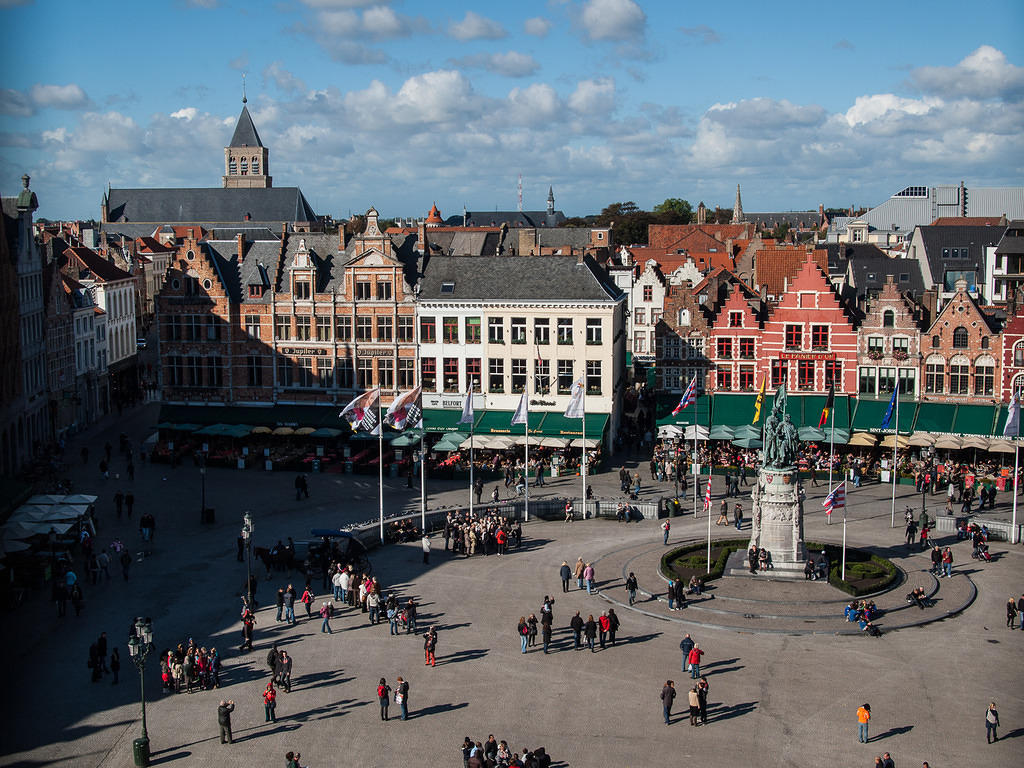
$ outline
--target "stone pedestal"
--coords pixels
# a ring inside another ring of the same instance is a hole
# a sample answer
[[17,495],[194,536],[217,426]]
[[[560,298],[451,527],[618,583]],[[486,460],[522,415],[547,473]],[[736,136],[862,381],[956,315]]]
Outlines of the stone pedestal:
[[804,540],[802,503],[799,496],[797,467],[779,468],[761,468],[758,473],[756,486],[753,490],[752,528],[750,544],[770,551],[776,570],[782,566],[788,570],[788,566],[799,565],[801,572],[807,556]]

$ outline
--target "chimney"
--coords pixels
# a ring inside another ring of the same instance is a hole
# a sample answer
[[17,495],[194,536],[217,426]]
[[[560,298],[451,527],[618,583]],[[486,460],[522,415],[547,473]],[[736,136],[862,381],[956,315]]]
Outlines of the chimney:
[[242,233],[238,233],[237,238],[237,250],[239,263],[243,262],[244,256],[244,237]]
[[584,251],[582,249],[577,253],[576,264],[581,265],[584,263],[585,255]]
[[421,254],[425,254],[428,249],[427,227],[425,218],[419,221],[418,228],[418,250]]

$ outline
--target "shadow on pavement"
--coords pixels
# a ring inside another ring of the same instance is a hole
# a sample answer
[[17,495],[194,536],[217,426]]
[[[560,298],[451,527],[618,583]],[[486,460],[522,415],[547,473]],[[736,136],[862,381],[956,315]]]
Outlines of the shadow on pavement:
[[468,702],[464,702],[457,704],[445,704],[435,705],[410,712],[408,719],[417,719],[417,718],[464,708],[468,707]]
[[192,752],[186,750],[168,753],[165,749],[162,753],[152,753],[150,760],[149,765],[158,765],[175,761],[179,759],[191,757]]
[[709,722],[715,722],[743,716],[751,713],[756,709],[758,702],[754,701],[734,705],[726,707],[717,708],[713,710],[709,709]]
[[890,737],[904,734],[909,732],[913,729],[913,725],[892,728],[868,739],[872,742],[882,740]]
[[453,653],[444,657],[437,662],[436,666],[440,666],[478,659],[487,655],[490,649],[470,649]]

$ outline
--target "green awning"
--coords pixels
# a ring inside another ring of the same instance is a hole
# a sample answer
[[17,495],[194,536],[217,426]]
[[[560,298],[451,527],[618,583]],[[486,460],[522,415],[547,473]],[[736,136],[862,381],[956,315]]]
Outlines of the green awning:
[[391,445],[394,447],[407,447],[419,444],[423,432],[420,430],[410,430],[400,434],[391,441]]
[[798,436],[801,441],[806,442],[828,442],[828,436],[826,432],[813,426],[803,426],[798,429]]
[[[715,394],[713,398],[711,426],[735,427],[752,424],[755,408],[756,394]],[[761,421],[770,410],[771,395],[766,393],[761,415]],[[760,420],[757,427],[760,434]]]
[[[889,398],[876,400],[872,399],[858,398],[851,426],[852,430],[876,432],[882,432],[882,425],[890,400]],[[899,432],[909,433],[914,423],[916,403],[909,400],[905,401],[901,400],[899,410]],[[895,413],[889,427],[886,431],[895,431]]]
[[953,423],[953,432],[962,435],[982,435],[987,436],[991,435],[996,413],[996,405],[959,405]]
[[[539,431],[542,436],[572,438],[583,437],[583,420],[579,419],[567,418],[560,412],[545,412],[539,427]],[[586,435],[587,439],[602,439],[610,415],[601,413],[586,413],[585,418]],[[535,431],[532,424],[533,414],[531,414],[531,436]]]
[[240,424],[236,425],[224,425],[220,435],[233,438],[240,438],[248,436],[252,431],[252,426],[245,424]]
[[180,429],[187,425],[192,425],[194,429],[213,424],[263,426],[276,427],[283,426],[298,427],[320,427],[345,428],[346,424],[339,415],[344,405],[307,406],[303,405],[245,406],[204,406],[170,405],[161,405],[159,419],[161,428]]
[[[512,425],[511,421],[515,411],[508,410],[487,410],[478,416],[473,432],[478,435],[490,434],[495,435],[505,435],[522,436],[526,434],[525,425],[521,424]],[[529,417],[530,434],[540,434],[540,427],[544,413],[531,413]]]
[[950,434],[954,431],[953,426],[957,408],[955,404],[925,402],[920,404],[916,422],[914,426],[914,431],[919,432],[942,433]]
[[[787,412],[791,414],[794,424],[798,427],[818,427],[821,415],[827,401],[827,394],[815,394],[813,395],[789,395],[789,400]],[[850,400],[849,396],[836,394],[834,402],[835,429],[845,429],[849,426]],[[831,415],[822,430],[828,431],[831,427]],[[901,423],[903,419],[903,408],[905,404],[901,402]]]
[[427,432],[451,432],[464,430],[468,436],[470,425],[466,424],[460,425],[458,422],[462,415],[461,410],[447,409],[432,409],[428,408],[423,410],[423,417],[424,427]]
[[998,436],[1002,437],[1004,432],[1005,426],[1009,413],[1009,405],[999,405],[997,407],[998,411],[996,417],[994,430],[992,434]]
[[683,427],[693,424],[695,417],[700,426],[708,427],[710,420],[710,405],[711,397],[706,395],[699,396],[695,403],[681,410],[676,416],[672,416],[672,410],[680,403],[681,395],[673,394],[671,395],[659,395],[656,401],[655,413],[657,426],[672,425]]
[[432,446],[430,450],[437,451],[453,451],[458,450],[462,442],[468,437],[468,433],[454,432],[450,432],[446,434]]
[[207,436],[217,436],[222,435],[224,429],[228,428],[228,425],[220,424],[212,424],[195,431],[195,434]]
[[713,425],[709,433],[709,440],[731,440],[735,437],[734,428],[729,426],[721,425]]
[[341,430],[328,427],[322,427],[317,429],[309,435],[310,437],[321,438],[332,438],[340,436],[344,432]]

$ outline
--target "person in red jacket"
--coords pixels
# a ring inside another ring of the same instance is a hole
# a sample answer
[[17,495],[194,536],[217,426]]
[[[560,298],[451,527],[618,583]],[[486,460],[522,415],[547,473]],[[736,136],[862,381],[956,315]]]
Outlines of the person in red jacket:
[[276,701],[277,693],[272,680],[268,682],[263,694],[265,705],[265,714],[266,718],[265,722],[276,722]]
[[692,679],[698,679],[700,676],[700,668],[701,658],[705,652],[699,648],[699,645],[695,644],[689,653],[688,660],[690,667]]
[[606,613],[602,613],[598,620],[599,628],[599,638],[600,646],[603,650],[605,648],[606,640],[608,634],[611,628],[611,623],[609,618]]
[[508,536],[504,528],[499,527],[496,534],[497,551],[497,555],[500,556],[506,553]]

